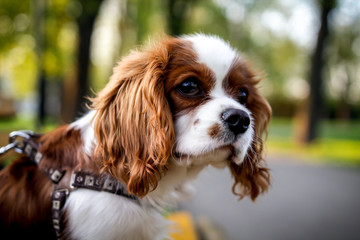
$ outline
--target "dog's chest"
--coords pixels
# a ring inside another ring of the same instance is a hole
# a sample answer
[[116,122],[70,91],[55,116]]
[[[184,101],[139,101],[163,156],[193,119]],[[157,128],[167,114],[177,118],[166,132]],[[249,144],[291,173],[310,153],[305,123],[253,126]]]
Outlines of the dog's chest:
[[169,222],[161,216],[159,212],[153,208],[149,207],[145,207],[134,201],[120,196],[104,192],[99,192],[83,189],[78,189],[70,194],[65,206],[68,218],[68,221],[65,232],[69,233],[71,239],[85,239],[89,240],[94,239],[101,239],[105,240],[110,239],[164,239],[167,235]]

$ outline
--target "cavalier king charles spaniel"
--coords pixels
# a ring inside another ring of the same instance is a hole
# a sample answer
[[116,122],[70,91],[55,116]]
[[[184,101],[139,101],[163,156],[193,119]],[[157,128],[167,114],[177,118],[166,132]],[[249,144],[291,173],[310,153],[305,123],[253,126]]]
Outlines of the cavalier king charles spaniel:
[[[232,192],[241,198],[248,196],[253,200],[268,188],[270,176],[263,160],[263,139],[271,114],[271,107],[258,90],[259,76],[255,75],[243,57],[227,43],[215,36],[196,34],[177,38],[167,37],[140,50],[133,51],[116,66],[108,84],[92,99],[89,113],[75,122],[58,128],[35,139],[42,157],[41,161],[33,161],[25,153],[0,172],[0,220],[2,234],[13,239],[21,236],[39,239],[165,239],[169,232],[169,222],[162,215],[161,209],[180,200],[188,194],[186,184],[197,176],[199,172],[209,165],[221,168],[228,166],[234,180]],[[103,179],[114,179],[116,184],[125,186],[120,195],[105,191],[103,186],[99,191],[84,187],[74,187],[74,181],[84,180],[89,186]],[[60,208],[52,199],[55,189],[63,189],[66,193],[66,200]],[[50,169],[61,169],[64,176],[58,181],[51,181],[46,173]],[[82,176],[74,173],[90,173]],[[54,215],[54,208],[60,211]]]

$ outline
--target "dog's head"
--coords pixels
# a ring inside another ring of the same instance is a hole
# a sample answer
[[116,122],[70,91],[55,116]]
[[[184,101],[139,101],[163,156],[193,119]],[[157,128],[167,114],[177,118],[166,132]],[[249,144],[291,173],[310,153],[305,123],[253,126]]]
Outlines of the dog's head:
[[132,52],[117,65],[109,82],[93,101],[93,107],[96,111],[94,122],[95,133],[98,143],[95,152],[102,168],[126,182],[131,193],[142,196],[155,189],[160,178],[166,173],[168,160],[173,157],[179,164],[195,165],[206,164],[220,165],[227,164],[230,168],[234,179],[233,192],[241,197],[248,195],[253,199],[266,190],[269,183],[269,174],[267,168],[261,166],[263,144],[262,137],[271,116],[271,108],[257,88],[260,78],[253,73],[244,59],[224,41],[216,37],[201,35],[192,35],[179,38],[169,37],[142,50]]

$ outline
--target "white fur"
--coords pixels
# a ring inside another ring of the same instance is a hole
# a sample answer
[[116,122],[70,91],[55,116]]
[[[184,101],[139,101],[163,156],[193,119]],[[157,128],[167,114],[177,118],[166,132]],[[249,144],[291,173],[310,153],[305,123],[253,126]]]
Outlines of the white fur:
[[[181,154],[197,156],[203,154],[215,151],[219,148],[226,145],[232,145],[235,149],[236,155],[232,160],[238,164],[242,162],[251,144],[254,135],[253,124],[250,111],[232,98],[225,92],[222,86],[225,77],[228,73],[235,59],[239,57],[236,51],[225,42],[216,36],[210,36],[199,34],[186,36],[185,39],[191,41],[194,49],[198,57],[197,61],[206,65],[213,73],[216,81],[215,86],[210,93],[212,99],[198,108],[190,114],[181,115],[175,123],[176,141],[176,150]],[[250,116],[251,124],[248,130],[238,138],[236,142],[224,142],[210,137],[207,130],[216,123],[222,125],[221,113],[229,108],[235,108],[245,111]],[[227,158],[218,160],[224,162]],[[199,123],[195,124],[196,120]]]
[[237,54],[235,50],[231,48],[228,44],[218,37],[200,34],[196,34],[183,37],[187,40],[192,41],[193,47],[197,54],[199,63],[203,63],[211,69],[215,75],[217,83],[215,84],[219,85],[226,75],[232,65],[233,61]]
[[143,240],[158,240],[165,239],[168,234],[168,227],[170,223],[162,217],[160,212],[153,208],[142,206],[132,200],[109,193],[83,189],[78,189],[70,194],[65,206],[68,212],[69,225],[68,231],[71,235],[71,239],[86,240],[113,239],[132,240],[136,239]]
[[96,140],[94,134],[93,126],[92,124],[92,120],[95,114],[95,110],[91,110],[84,116],[71,124],[70,123],[70,128],[72,128],[77,129],[81,131],[81,134],[84,145],[84,149],[85,153],[89,156],[92,154],[96,144]]

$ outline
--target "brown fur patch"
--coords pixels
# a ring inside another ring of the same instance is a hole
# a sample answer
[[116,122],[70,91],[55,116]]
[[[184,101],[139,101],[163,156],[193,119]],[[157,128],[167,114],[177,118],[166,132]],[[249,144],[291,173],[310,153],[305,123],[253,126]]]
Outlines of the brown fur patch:
[[221,125],[217,123],[218,124],[215,124],[208,129],[208,134],[211,138],[215,139],[221,136],[222,129]]
[[88,157],[84,153],[83,149],[83,144],[80,130],[69,128],[69,125],[64,125],[47,134],[46,134],[39,139],[39,142],[41,142],[41,151],[44,157],[41,163],[40,167],[45,168],[67,168],[71,169],[85,167],[90,168],[96,171],[96,165],[95,167],[94,162],[90,162]]
[[244,196],[249,196],[253,201],[257,198],[259,194],[266,192],[270,184],[270,174],[269,169],[263,166],[264,160],[262,154],[262,150],[263,144],[262,139],[258,138],[259,140],[254,141],[251,146],[252,150],[249,150],[247,155],[242,163],[239,165],[233,162],[228,163],[229,167],[235,181],[233,185],[232,190],[234,194],[239,196],[241,200]]
[[[176,44],[174,44],[170,47],[171,55],[168,66],[167,65],[165,80],[166,78],[165,89],[171,109],[175,116],[178,112],[184,113],[189,112],[200,105],[208,99],[208,95],[215,85],[215,78],[211,70],[205,65],[196,62],[197,56],[192,47],[191,42],[182,40],[176,40]],[[177,90],[177,86],[189,78],[195,78],[199,81],[200,87],[202,90],[202,94],[198,96],[189,98],[184,96]]]

